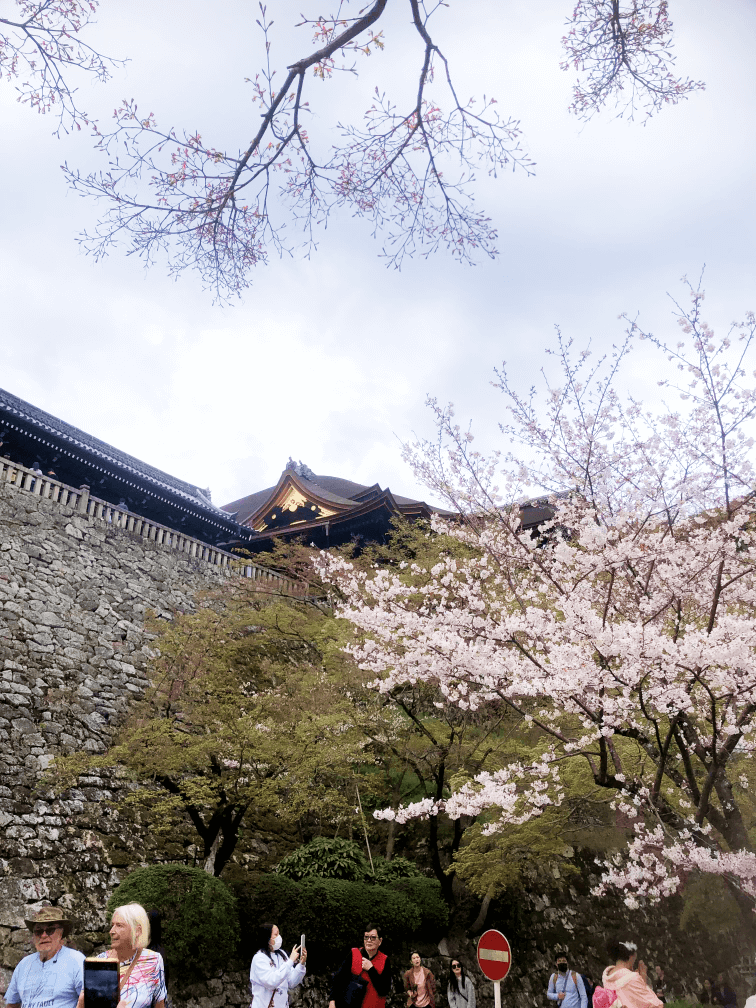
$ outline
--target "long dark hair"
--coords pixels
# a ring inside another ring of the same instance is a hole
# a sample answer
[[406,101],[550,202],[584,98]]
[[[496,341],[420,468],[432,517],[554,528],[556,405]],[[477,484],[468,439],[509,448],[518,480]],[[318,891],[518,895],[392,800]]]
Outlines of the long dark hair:
[[462,994],[466,980],[466,973],[464,965],[460,959],[456,956],[456,961],[459,962],[461,968],[459,977],[458,979],[452,968],[452,964],[455,960],[454,958],[450,961],[448,986],[450,987],[458,993]]
[[258,951],[263,953],[270,958],[274,956],[279,956],[285,959],[289,956],[281,949],[272,951],[269,946],[273,927],[276,926],[272,923],[264,923],[258,926],[255,942],[256,953]]

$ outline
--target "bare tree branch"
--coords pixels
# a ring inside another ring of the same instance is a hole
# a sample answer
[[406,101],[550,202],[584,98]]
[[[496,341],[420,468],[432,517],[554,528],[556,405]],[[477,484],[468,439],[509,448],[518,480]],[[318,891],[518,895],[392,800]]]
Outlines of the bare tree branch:
[[[417,87],[406,105],[376,88],[374,99],[360,122],[338,123],[342,141],[321,153],[302,123],[310,109],[306,83],[309,72],[324,81],[338,72],[357,73],[351,58],[383,49],[383,33],[376,30],[387,10],[387,0],[373,0],[351,17],[345,14],[350,0],[339,0],[335,13],[300,21],[313,30],[314,50],[288,66],[281,87],[275,87],[271,55],[271,20],[263,3],[257,23],[264,39],[265,67],[249,82],[262,113],[258,128],[236,154],[207,144],[198,132],[159,128],[153,115],[142,117],[132,99],[116,110],[116,129],[107,134],[96,131],[98,148],[111,159],[107,171],[85,174],[63,166],[72,187],[82,194],[104,200],[108,208],[94,229],[80,238],[86,250],[99,258],[121,243],[150,263],[166,253],[172,274],[194,268],[222,300],[247,288],[252,267],[267,262],[271,253],[311,252],[316,246],[315,227],[326,223],[332,211],[343,208],[368,221],[374,237],[381,237],[385,263],[400,269],[405,257],[445,249],[460,261],[471,262],[480,254],[495,257],[497,233],[489,217],[474,205],[474,188],[480,171],[496,177],[505,166],[532,172],[533,164],[520,148],[520,127],[516,119],[498,116],[495,98],[460,100],[447,59],[430,33],[429,20],[446,2],[406,0],[414,32],[420,42]],[[580,0],[572,18],[573,28],[566,42],[570,62],[587,75],[573,109],[583,115],[613,99],[623,101],[622,88],[631,81],[631,106],[641,94],[649,97],[650,111],[699,85],[672,83],[669,21],[664,0],[638,0],[628,11],[616,0]],[[301,240],[286,230],[288,217],[302,230]]]
[[57,133],[91,122],[86,113],[77,106],[68,74],[74,68],[85,71],[103,82],[109,79],[112,67],[125,62],[103,56],[80,38],[79,33],[91,23],[93,14],[97,11],[99,0],[43,0],[39,2],[16,0],[17,18],[0,18],[0,77],[17,82],[18,100],[29,105],[42,114],[52,113],[58,117]]

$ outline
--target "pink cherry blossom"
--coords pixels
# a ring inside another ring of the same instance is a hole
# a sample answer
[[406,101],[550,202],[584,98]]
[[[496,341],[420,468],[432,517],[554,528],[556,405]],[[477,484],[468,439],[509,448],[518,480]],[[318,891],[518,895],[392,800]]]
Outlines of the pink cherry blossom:
[[[723,875],[738,897],[756,898],[756,866],[738,797],[753,758],[756,705],[756,524],[751,433],[756,403],[747,363],[756,335],[754,316],[720,339],[700,319],[702,295],[691,286],[693,308],[678,311],[686,339],[672,348],[631,322],[625,343],[596,364],[560,336],[555,353],[562,367],[562,384],[547,386],[544,396],[521,398],[502,371],[497,382],[507,398],[509,455],[485,458],[473,451],[470,434],[453,423],[453,411],[433,403],[441,438],[406,447],[419,475],[461,515],[458,521],[433,520],[434,529],[473,547],[471,559],[443,556],[429,571],[415,562],[400,569],[363,571],[340,556],[321,554],[318,569],[341,591],[340,615],[358,630],[350,651],[381,693],[418,681],[435,685],[448,705],[484,711],[489,703],[504,703],[544,740],[541,752],[460,782],[439,804],[427,800],[381,816],[402,820],[442,813],[453,818],[486,814],[488,833],[527,821],[564,800],[563,768],[572,760],[588,766],[596,787],[613,794],[616,814],[632,824],[635,838],[607,864],[600,888],[620,887],[631,905],[673,893],[691,871]],[[639,336],[659,350],[671,368],[659,373],[666,394],[688,398],[655,416],[617,391],[622,364]],[[517,500],[538,485],[554,516],[534,533],[523,529]]]

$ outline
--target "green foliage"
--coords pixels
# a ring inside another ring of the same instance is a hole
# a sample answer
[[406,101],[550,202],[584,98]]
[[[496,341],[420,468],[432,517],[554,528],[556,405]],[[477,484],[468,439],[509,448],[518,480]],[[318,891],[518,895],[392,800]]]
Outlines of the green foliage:
[[318,837],[284,857],[274,869],[276,873],[296,881],[311,878],[327,878],[389,886],[396,881],[421,876],[421,872],[415,863],[400,856],[389,861],[379,856],[373,856],[373,869],[358,843],[341,838]]
[[[454,868],[457,875],[478,895],[495,897],[505,890],[519,884],[534,873],[554,877],[555,869],[562,878],[578,871],[572,861],[575,847],[602,854],[620,848],[625,841],[624,832],[615,826],[614,814],[609,803],[613,792],[595,785],[586,762],[565,766],[561,775],[566,797],[559,806],[546,806],[539,817],[530,819],[519,825],[509,825],[497,832],[486,833],[487,822],[481,819],[466,829],[463,845],[455,857]],[[519,739],[513,752],[536,751],[536,742],[526,738],[525,745]]]
[[443,897],[440,884],[436,879],[420,876],[403,878],[390,884],[390,888],[408,898],[419,910],[421,917],[418,933],[425,940],[434,941],[442,936],[449,924],[449,909]]
[[325,878],[356,882],[368,880],[371,874],[369,865],[359,846],[352,841],[339,838],[317,837],[281,860],[273,871],[295,881],[310,878]]
[[300,933],[306,933],[310,958],[307,966],[325,972],[334,965],[346,949],[360,943],[365,923],[372,922],[384,928],[392,943],[404,942],[420,930],[424,920],[423,911],[408,895],[395,889],[336,879],[314,878],[294,881],[281,875],[240,875],[230,877],[230,884],[237,899],[243,938],[242,953],[248,957],[256,950],[248,943],[257,926],[264,922],[276,923],[280,929],[287,949],[298,942]]
[[162,936],[166,962],[169,969],[182,976],[212,976],[235,956],[239,935],[239,928],[235,897],[224,883],[201,870],[182,865],[167,864],[138,869],[129,874],[113,892],[107,906],[108,916],[118,907],[135,901],[149,910],[161,911],[162,919]]
[[721,877],[710,874],[701,874],[691,878],[686,882],[683,892],[683,907],[680,919],[680,929],[696,932],[702,931],[713,937],[732,935],[741,931],[744,922],[737,902]]
[[387,885],[399,880],[421,876],[421,872],[415,863],[405,858],[395,857],[389,861],[382,857],[373,857],[375,883]]
[[103,755],[80,753],[57,760],[49,784],[60,789],[70,787],[79,773],[96,768],[115,767],[141,786],[130,790],[126,803],[137,806],[156,832],[172,835],[189,826],[197,833],[202,859],[215,856],[215,873],[219,875],[233,854],[243,822],[251,814],[275,813],[291,822],[311,814],[330,822],[354,814],[348,783],[360,767],[372,762],[363,733],[355,722],[354,705],[341,680],[353,666],[340,649],[335,619],[314,605],[262,595],[256,582],[238,579],[200,598],[198,611],[156,624],[159,652],[152,669],[153,686],[131,712],[112,747]]

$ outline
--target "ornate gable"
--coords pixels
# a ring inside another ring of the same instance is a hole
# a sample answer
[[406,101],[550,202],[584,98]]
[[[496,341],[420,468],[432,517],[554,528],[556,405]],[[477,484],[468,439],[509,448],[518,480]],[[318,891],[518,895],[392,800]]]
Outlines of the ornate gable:
[[286,469],[270,496],[245,520],[244,524],[259,533],[269,533],[278,530],[325,520],[344,511],[355,507],[355,502],[340,498],[321,489],[315,484],[301,476],[296,470]]
[[295,487],[291,485],[281,500],[273,504],[261,515],[248,523],[258,532],[272,530],[312,521],[321,518],[326,518],[336,513],[333,509],[329,509],[309,498]]

